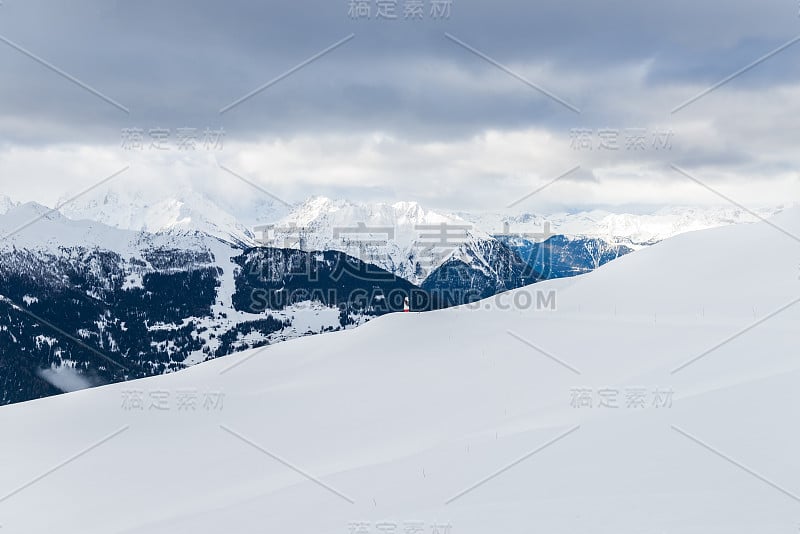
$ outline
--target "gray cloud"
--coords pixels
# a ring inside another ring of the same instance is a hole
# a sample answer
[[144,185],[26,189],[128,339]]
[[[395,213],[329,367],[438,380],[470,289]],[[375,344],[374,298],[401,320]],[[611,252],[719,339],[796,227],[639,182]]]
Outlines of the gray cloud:
[[[119,146],[122,128],[224,127],[229,143],[267,143],[313,136],[350,138],[381,132],[415,143],[462,143],[491,131],[548,131],[556,147],[567,145],[572,128],[673,128],[676,144],[670,153],[558,154],[549,162],[534,158],[529,164],[544,176],[578,163],[596,180],[605,175],[599,168],[637,165],[645,169],[665,169],[669,163],[730,170],[767,177],[770,172],[785,172],[798,162],[784,133],[792,128],[795,115],[787,111],[800,69],[800,42],[674,115],[670,109],[798,34],[797,6],[784,0],[643,3],[630,0],[599,2],[454,0],[449,20],[404,21],[350,20],[347,0],[310,0],[302,2],[222,2],[178,0],[80,0],[67,4],[38,0],[6,0],[0,8],[0,34],[131,109],[129,115],[1,42],[0,67],[8,82],[0,85],[0,160],[17,146],[42,148],[65,145],[104,147],[124,159]],[[443,37],[447,31],[582,110],[579,116]],[[222,115],[222,108],[351,33],[356,38]],[[475,180],[514,180],[506,165],[474,171]],[[363,194],[406,194],[393,183],[364,183]],[[336,182],[320,193],[354,196],[354,186]],[[448,165],[448,160],[425,157],[433,165]]]
[[[449,21],[407,21],[349,20],[346,1],[315,0],[303,2],[118,1],[114,3],[84,0],[64,6],[53,2],[8,0],[0,12],[0,33],[130,108],[130,117],[4,45],[0,49],[0,64],[13,81],[0,89],[2,117],[26,117],[39,133],[5,127],[4,136],[23,142],[63,140],[72,128],[72,136],[102,143],[125,125],[170,126],[223,123],[244,138],[319,128],[329,130],[387,127],[417,135],[421,132],[452,135],[484,128],[560,124],[573,118],[556,104],[515,81],[444,38],[446,30],[507,65],[548,65],[549,74],[540,83],[588,112],[602,114],[594,87],[602,88],[620,66],[652,61],[645,88],[691,82],[710,84],[792,37],[797,32],[795,7],[784,1],[748,2],[593,2],[455,1]],[[217,110],[352,32],[356,39],[220,117]],[[761,87],[796,78],[799,54],[789,51],[736,83]],[[582,79],[578,88],[558,82],[560,76]],[[457,85],[449,74],[463,73]]]

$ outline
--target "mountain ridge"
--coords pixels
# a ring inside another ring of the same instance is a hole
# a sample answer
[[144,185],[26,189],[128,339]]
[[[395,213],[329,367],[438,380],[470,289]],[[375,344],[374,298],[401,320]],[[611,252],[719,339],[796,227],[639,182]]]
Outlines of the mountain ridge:
[[[477,235],[496,235],[506,231],[526,233],[543,231],[545,223],[549,223],[552,232],[573,237],[595,237],[636,247],[654,243],[684,232],[743,222],[755,222],[759,218],[745,210],[727,205],[706,208],[688,207],[662,207],[651,213],[638,214],[593,210],[570,213],[541,214],[528,212],[500,211],[473,212],[431,209],[413,201],[377,202],[356,202],[316,195],[289,207],[270,200],[251,208],[233,207],[215,200],[206,194],[188,190],[179,190],[170,195],[155,197],[150,193],[108,188],[96,190],[63,205],[60,211],[70,218],[95,220],[111,226],[154,233],[185,230],[198,230],[239,244],[253,245],[257,236],[253,235],[253,226],[263,225],[312,227],[330,238],[333,227],[352,227],[359,223],[378,226],[395,225],[400,248],[405,248],[410,240],[406,230],[416,224],[452,224],[472,225],[471,231]],[[751,210],[761,217],[769,217],[790,206],[776,206]],[[0,199],[0,212],[13,201]]]

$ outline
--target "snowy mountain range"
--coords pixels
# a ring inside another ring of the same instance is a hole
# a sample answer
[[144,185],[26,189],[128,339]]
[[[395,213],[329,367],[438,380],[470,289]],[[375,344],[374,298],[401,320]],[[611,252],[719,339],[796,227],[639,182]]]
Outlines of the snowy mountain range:
[[[494,259],[481,256],[481,251],[496,249],[496,234],[508,233],[512,222],[523,239],[543,241],[549,237],[545,217],[530,215],[503,218],[498,214],[488,214],[468,220],[464,214],[447,213],[428,209],[414,202],[381,203],[367,204],[314,196],[291,209],[274,202],[261,202],[256,210],[246,208],[239,218],[203,193],[179,190],[173,197],[153,197],[151,193],[143,191],[126,192],[121,189],[106,188],[93,191],[61,206],[60,212],[72,220],[90,220],[119,229],[175,236],[190,236],[196,233],[213,236],[240,248],[268,245],[277,248],[292,248],[310,251],[337,250],[379,267],[419,286],[452,256],[472,258],[471,267],[483,277]],[[574,239],[595,241],[602,238],[576,235]],[[272,224],[249,225],[246,220]],[[606,242],[616,244],[625,239],[614,239]],[[491,283],[502,287],[502,280]]]
[[[469,226],[468,231],[479,238],[506,233],[541,234],[548,223],[551,233],[573,237],[592,237],[637,248],[686,232],[745,222],[755,222],[759,219],[743,209],[730,206],[704,208],[688,207],[663,208],[648,214],[614,213],[598,210],[585,212],[545,214],[509,212],[471,212],[436,210],[424,207],[416,202],[366,203],[316,196],[290,207],[263,197],[259,202],[251,201],[242,206],[230,206],[203,193],[190,190],[180,190],[171,195],[155,197],[149,192],[107,187],[95,190],[61,206],[61,212],[69,218],[92,220],[123,229],[153,232],[179,232],[199,231],[235,243],[255,245],[259,237],[252,232],[255,225],[272,225],[279,230],[296,227],[305,231],[304,239],[308,248],[323,250],[353,248],[338,230],[356,228],[360,223],[371,228],[394,228],[393,248],[388,252],[395,262],[419,241],[417,226],[446,224],[456,226]],[[760,217],[770,217],[789,206],[753,209]],[[297,242],[297,232],[279,232],[273,238],[291,243]],[[14,203],[6,197],[0,197],[0,214]]]
[[[403,299],[389,299],[393,294],[411,296],[415,311],[464,304],[537,282],[587,273],[645,244],[631,237],[652,239],[689,228],[747,220],[746,214],[729,210],[707,211],[698,224],[690,211],[675,210],[646,217],[585,214],[550,220],[537,215],[449,214],[427,209],[413,202],[368,204],[314,197],[290,210],[270,207],[261,220],[275,219],[274,224],[251,229],[205,195],[192,193],[153,201],[142,195],[125,196],[112,191],[95,192],[55,210],[35,203],[22,204],[0,197],[0,295],[7,318],[0,335],[15,351],[3,351],[1,403],[16,402],[59,392],[51,377],[68,371],[82,383],[99,384],[174,371],[219,356],[304,335],[349,328],[403,307]],[[568,227],[604,235],[545,235]],[[499,232],[486,231],[491,225],[503,226]],[[93,375],[82,375],[91,367]]]
[[[683,233],[741,223],[756,222],[760,219],[742,208],[727,206],[703,208],[691,207],[667,207],[648,214],[615,213],[599,210],[574,213],[556,213],[551,215],[492,213],[475,213],[457,212],[457,215],[475,226],[493,234],[498,233],[507,225],[512,232],[541,232],[546,222],[550,224],[551,233],[573,237],[580,236],[598,238],[610,243],[621,243],[636,249]],[[781,206],[772,208],[758,208],[751,210],[762,218],[768,218],[792,206]]]
[[[154,198],[149,192],[108,188],[97,190],[64,205],[60,211],[70,218],[93,220],[113,227],[172,235],[190,235],[195,232],[217,237],[240,248],[266,246],[313,251],[337,250],[385,270],[418,286],[439,287],[441,279],[449,279],[456,264],[461,275],[474,279],[476,293],[487,297],[491,291],[518,287],[497,274],[501,270],[516,280],[534,280],[584,273],[626,253],[684,232],[759,220],[752,214],[736,207],[700,208],[667,208],[646,215],[616,214],[599,211],[551,215],[489,212],[483,213],[449,212],[426,208],[415,202],[363,203],[315,196],[291,208],[265,198],[258,203],[236,210],[211,199],[207,194],[191,191],[177,191],[174,196]],[[756,211],[762,218],[781,212],[782,207]],[[499,269],[495,264],[501,256],[507,265]],[[535,273],[525,273],[524,263],[533,266]],[[500,247],[513,249],[511,253],[497,253]]]
[[[240,350],[325,331],[350,328],[382,314],[402,310],[404,296],[411,296],[416,287],[404,280],[335,251],[313,253],[291,249],[243,249],[218,238],[195,231],[139,232],[110,227],[94,221],[68,219],[58,212],[34,203],[12,206],[0,219],[0,394],[0,405],[60,393],[64,375],[81,384],[96,385],[179,370],[199,362]],[[378,296],[400,292],[401,297],[374,303]],[[365,287],[372,290],[367,299],[357,291]]]
[[[0,495],[3,531],[49,534],[57,517],[59,532],[149,534],[265,531],[298,533],[399,532],[482,534],[489,532],[558,532],[778,534],[797,530],[800,474],[797,385],[800,375],[796,338],[800,317],[797,244],[771,225],[759,223],[686,233],[625,256],[583,276],[544,281],[534,286],[558,293],[558,309],[504,308],[491,301],[427,313],[390,314],[351,331],[311,336],[206,362],[184,371],[0,408],[0,426],[11,439],[0,440],[3,474]],[[785,210],[769,222],[792,235],[800,235],[800,210]],[[530,290],[522,287],[507,294],[510,302]]]

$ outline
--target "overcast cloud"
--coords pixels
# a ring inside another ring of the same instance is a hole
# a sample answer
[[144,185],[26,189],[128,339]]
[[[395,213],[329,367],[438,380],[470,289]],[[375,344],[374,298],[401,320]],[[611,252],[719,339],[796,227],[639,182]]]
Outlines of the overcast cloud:
[[[604,1],[453,1],[449,17],[433,20],[427,0],[423,20],[403,20],[404,0],[397,0],[397,20],[376,20],[377,2],[371,1],[371,19],[352,19],[348,0],[312,0],[292,2],[225,2],[158,0],[74,1],[3,0],[0,10],[0,168],[3,192],[17,199],[52,203],[130,165],[118,181],[133,188],[174,182],[230,197],[261,194],[216,167],[223,164],[291,203],[316,194],[363,200],[414,200],[449,209],[500,209],[574,167],[582,168],[518,207],[531,210],[548,210],[720,203],[720,199],[669,168],[672,163],[751,207],[793,202],[800,198],[796,136],[800,106],[800,42],[789,44],[800,32],[796,0],[673,2]],[[225,131],[223,147],[178,152],[175,139],[178,127]],[[222,114],[220,110],[351,34],[352,39]],[[785,44],[786,48],[678,111],[673,110],[702,91]],[[125,127],[145,130],[144,149],[128,150],[122,145]],[[169,151],[152,150],[147,131],[170,129]],[[47,68],[15,47],[20,47],[102,94],[97,95]],[[477,55],[486,55],[551,94],[540,92]],[[617,134],[618,149],[600,146],[601,132]],[[626,145],[642,130],[647,137],[633,148]]]

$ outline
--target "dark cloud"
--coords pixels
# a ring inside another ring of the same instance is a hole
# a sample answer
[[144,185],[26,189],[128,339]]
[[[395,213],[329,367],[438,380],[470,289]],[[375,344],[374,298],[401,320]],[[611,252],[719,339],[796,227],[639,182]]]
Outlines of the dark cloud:
[[[412,136],[448,137],[470,135],[487,128],[558,127],[576,122],[574,114],[443,37],[445,30],[506,65],[546,65],[547,73],[540,81],[532,71],[529,78],[591,115],[619,117],[621,105],[607,109],[609,79],[619,67],[652,60],[645,84],[655,88],[692,82],[711,84],[792,37],[796,27],[795,7],[784,1],[647,2],[479,1],[455,0],[449,20],[402,21],[350,20],[347,0],[310,0],[303,2],[237,2],[135,0],[56,2],[7,0],[0,10],[0,33],[130,109],[126,114],[4,44],[0,44],[0,67],[10,82],[0,86],[0,126],[4,138],[23,143],[48,143],[60,141],[114,142],[123,126],[201,127],[222,124],[242,139],[317,130],[325,131],[387,129]],[[734,83],[765,87],[796,76],[800,52],[790,50]],[[221,116],[217,111],[352,32],[357,38]],[[579,86],[561,82],[558,78],[581,80]],[[14,119],[25,119],[24,129]]]

